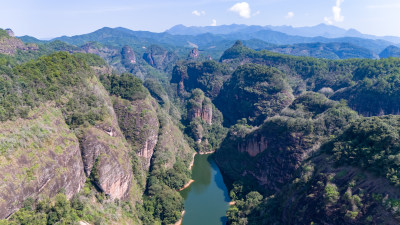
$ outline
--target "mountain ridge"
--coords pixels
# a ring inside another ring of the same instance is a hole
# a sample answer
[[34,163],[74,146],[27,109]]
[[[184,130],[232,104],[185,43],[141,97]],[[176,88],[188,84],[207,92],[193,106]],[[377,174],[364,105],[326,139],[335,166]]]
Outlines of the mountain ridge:
[[319,36],[327,38],[352,37],[371,39],[377,40],[380,39],[398,44],[400,43],[400,37],[392,36],[379,36],[367,34],[364,34],[353,28],[346,29],[322,23],[314,26],[295,27],[286,25],[279,26],[267,25],[263,26],[259,25],[251,25],[237,24],[214,26],[187,26],[180,24],[174,26],[164,31],[173,34],[199,34],[203,33],[222,34],[227,34],[237,32],[254,32],[262,30],[269,30],[281,32],[290,35],[309,37],[317,37]]

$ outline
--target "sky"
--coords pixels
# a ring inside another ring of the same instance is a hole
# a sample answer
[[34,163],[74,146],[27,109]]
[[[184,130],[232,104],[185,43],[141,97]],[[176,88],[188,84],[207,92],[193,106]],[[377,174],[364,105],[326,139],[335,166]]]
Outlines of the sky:
[[134,0],[67,0],[63,1],[51,0],[0,0],[0,28],[11,28],[17,36],[28,35],[43,39],[58,37],[64,35],[70,36],[92,32],[103,27],[123,27],[134,30],[143,30],[157,32],[162,32],[175,25],[180,24],[187,26],[211,26],[229,24],[266,25],[288,25],[297,27],[306,26],[312,26],[322,23],[329,24],[348,29],[353,27],[363,33],[381,36],[387,35],[400,36],[400,0],[237,0],[148,0],[144,1]]

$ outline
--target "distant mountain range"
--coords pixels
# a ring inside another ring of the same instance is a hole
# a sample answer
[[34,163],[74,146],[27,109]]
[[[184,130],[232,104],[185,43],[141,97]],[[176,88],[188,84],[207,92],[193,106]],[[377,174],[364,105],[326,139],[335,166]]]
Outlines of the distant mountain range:
[[[347,30],[333,26],[322,24],[312,27],[304,27],[296,28],[288,26],[256,26],[238,25],[234,24],[230,25],[199,27],[188,27],[181,25],[175,26],[163,33],[157,33],[146,31],[135,31],[120,27],[116,28],[111,28],[105,27],[88,34],[78,35],[70,37],[64,36],[56,38],[50,41],[58,40],[79,47],[90,42],[96,42],[106,46],[120,49],[124,46],[129,45],[138,55],[143,55],[148,47],[152,45],[157,45],[162,47],[169,51],[173,52],[181,58],[186,57],[189,51],[194,48],[198,48],[201,54],[214,59],[218,59],[222,54],[224,50],[231,46],[237,40],[242,40],[245,45],[251,48],[259,50],[263,49],[275,52],[292,55],[332,59],[363,58],[375,59],[381,57],[399,56],[396,49],[400,44],[400,38],[394,37],[380,37],[362,34],[354,29]],[[28,43],[42,44],[47,42],[28,36],[24,36],[19,38]]]
[[379,36],[364,34],[360,32],[355,29],[348,29],[348,30],[331,25],[324,24],[320,24],[315,26],[301,27],[283,26],[273,26],[269,25],[265,26],[250,25],[252,26],[244,25],[233,24],[231,25],[211,26],[199,27],[193,26],[187,27],[183,25],[177,25],[167,30],[166,32],[171,34],[180,35],[196,35],[205,33],[218,34],[228,34],[240,32],[243,33],[253,33],[264,30],[275,31],[290,35],[308,37],[321,37],[330,38],[353,37],[377,40],[379,39],[391,42],[398,44],[400,43],[400,37],[390,36]]

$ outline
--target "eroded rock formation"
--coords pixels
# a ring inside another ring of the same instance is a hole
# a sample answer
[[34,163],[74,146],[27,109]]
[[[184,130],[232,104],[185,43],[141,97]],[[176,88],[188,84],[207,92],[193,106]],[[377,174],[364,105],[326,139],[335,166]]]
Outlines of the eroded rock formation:
[[70,131],[60,111],[52,106],[44,106],[34,111],[31,119],[19,119],[16,121],[9,121],[1,123],[0,128],[0,150],[0,178],[3,182],[0,182],[0,218],[5,218],[21,207],[24,201],[28,198],[38,199],[42,196],[54,197],[60,190],[64,190],[67,197],[70,198],[75,194],[80,191],[83,186],[86,179],[84,172],[80,149],[78,140],[74,133]]

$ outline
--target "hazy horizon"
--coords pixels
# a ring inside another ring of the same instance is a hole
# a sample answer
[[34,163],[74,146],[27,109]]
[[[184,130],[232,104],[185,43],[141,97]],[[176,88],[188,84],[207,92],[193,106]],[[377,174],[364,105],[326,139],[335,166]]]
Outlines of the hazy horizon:
[[326,0],[322,1],[314,0],[305,0],[300,2],[295,0],[250,0],[246,1],[218,0],[203,0],[194,2],[179,0],[165,1],[155,0],[150,3],[144,3],[140,1],[117,0],[112,2],[103,0],[90,0],[82,2],[75,0],[64,2],[56,2],[48,0],[39,0],[34,2],[27,0],[16,0],[11,2],[4,2],[0,11],[0,28],[11,28],[17,36],[27,35],[42,39],[58,37],[63,35],[70,36],[89,33],[104,27],[122,27],[133,30],[139,30],[155,32],[162,32],[176,25],[182,24],[186,26],[202,26],[240,24],[265,26],[267,25],[280,26],[284,25],[296,27],[314,26],[323,23],[336,26],[345,29],[353,28],[365,34],[380,36],[400,36],[400,29],[397,23],[400,19],[398,12],[400,4],[397,0]]

